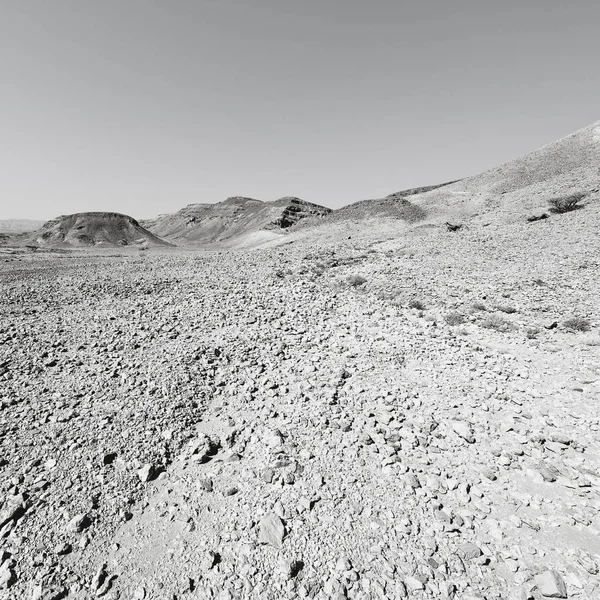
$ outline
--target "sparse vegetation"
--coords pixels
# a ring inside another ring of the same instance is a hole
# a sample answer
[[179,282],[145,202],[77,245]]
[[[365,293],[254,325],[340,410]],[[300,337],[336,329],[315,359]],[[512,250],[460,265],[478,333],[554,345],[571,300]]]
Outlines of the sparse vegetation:
[[423,311],[427,307],[425,307],[424,303],[417,299],[411,299],[408,304],[409,308],[415,309]]
[[513,314],[517,312],[517,309],[512,306],[508,305],[497,305],[496,304],[495,309],[501,312],[508,314]]
[[351,287],[357,288],[363,285],[367,282],[366,278],[360,275],[351,275],[346,278],[346,283]]
[[559,214],[567,213],[580,208],[579,202],[587,195],[585,192],[577,192],[566,196],[562,196],[553,198],[548,201],[551,207],[550,211]]
[[510,323],[501,317],[497,315],[489,315],[481,322],[481,326],[485,328],[503,332],[509,331],[513,327]]
[[487,311],[487,307],[481,302],[477,301],[478,302],[474,302],[472,306],[473,309],[479,311]]
[[535,339],[540,332],[540,329],[536,327],[531,327],[526,330],[526,335],[528,339]]
[[465,323],[465,316],[460,313],[453,311],[444,316],[444,321],[451,326],[461,325]]
[[565,320],[563,324],[567,330],[574,332],[576,331],[581,332],[586,332],[590,330],[590,324],[589,320],[579,316],[575,316],[566,320]]

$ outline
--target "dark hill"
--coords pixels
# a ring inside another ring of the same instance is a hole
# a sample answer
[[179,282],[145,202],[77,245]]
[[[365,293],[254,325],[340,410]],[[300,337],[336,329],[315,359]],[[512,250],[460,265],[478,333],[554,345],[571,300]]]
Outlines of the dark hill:
[[125,246],[133,244],[142,244],[150,246],[167,246],[171,245],[145,229],[132,217],[118,213],[106,212],[87,212],[61,216],[45,223],[41,229],[24,237],[20,235],[20,241],[41,246],[56,247],[106,247]]

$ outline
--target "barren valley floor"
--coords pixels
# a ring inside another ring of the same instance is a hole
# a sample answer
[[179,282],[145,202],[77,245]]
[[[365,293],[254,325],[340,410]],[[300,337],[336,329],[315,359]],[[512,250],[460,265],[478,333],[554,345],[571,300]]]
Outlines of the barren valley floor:
[[398,222],[367,229],[346,224],[317,234],[299,234],[284,245],[245,251],[201,252],[166,250],[104,252],[4,250],[0,257],[0,377],[2,592],[5,598],[114,598],[130,599],[241,598],[596,598],[600,596],[600,458],[599,451],[600,339],[597,333],[599,244],[594,213],[583,210],[531,224],[472,226],[452,234],[439,227],[410,229]]

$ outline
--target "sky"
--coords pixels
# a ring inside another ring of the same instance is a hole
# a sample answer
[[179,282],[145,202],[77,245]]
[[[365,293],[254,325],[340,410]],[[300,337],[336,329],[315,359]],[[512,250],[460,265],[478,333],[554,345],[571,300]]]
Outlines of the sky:
[[407,188],[438,183],[475,174],[549,143],[600,119],[600,79],[598,75],[600,3],[589,0],[412,0],[2,0],[0,22],[0,218],[46,219],[77,212],[107,210],[144,218],[175,211],[190,203],[216,203],[236,194],[270,201],[289,194],[334,208]]

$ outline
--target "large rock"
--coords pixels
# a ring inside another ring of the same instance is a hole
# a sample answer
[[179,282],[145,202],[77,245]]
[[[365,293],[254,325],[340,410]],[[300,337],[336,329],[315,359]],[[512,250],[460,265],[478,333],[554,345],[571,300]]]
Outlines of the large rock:
[[567,593],[565,584],[561,576],[556,571],[550,570],[537,575],[535,579],[539,591],[544,597],[553,598],[567,598]]
[[285,534],[285,527],[283,522],[275,513],[271,513],[264,516],[261,520],[259,526],[259,543],[270,545],[276,548],[281,548]]

